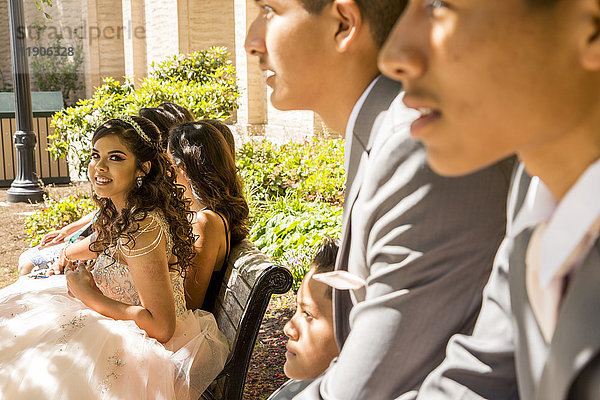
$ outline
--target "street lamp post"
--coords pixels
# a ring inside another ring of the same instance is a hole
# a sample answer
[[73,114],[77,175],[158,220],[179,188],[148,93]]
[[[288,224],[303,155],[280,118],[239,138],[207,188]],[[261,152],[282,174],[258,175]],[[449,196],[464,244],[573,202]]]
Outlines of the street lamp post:
[[16,130],[14,134],[14,142],[17,153],[17,171],[16,176],[7,193],[7,202],[39,202],[43,200],[44,192],[41,187],[35,171],[35,165],[34,150],[36,142],[36,136],[33,131],[33,119],[28,64],[26,53],[26,44],[24,14],[22,0],[8,0],[10,26],[11,54],[13,66],[13,75],[15,100]]

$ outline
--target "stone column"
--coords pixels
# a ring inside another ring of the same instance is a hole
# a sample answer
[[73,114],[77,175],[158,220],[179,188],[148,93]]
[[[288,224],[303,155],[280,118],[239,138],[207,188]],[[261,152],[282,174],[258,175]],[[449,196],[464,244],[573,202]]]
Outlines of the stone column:
[[87,44],[87,51],[89,63],[86,69],[86,96],[91,97],[94,86],[100,86],[104,77],[112,77],[116,80],[122,81],[125,74],[125,66],[124,43],[125,27],[123,23],[123,9],[122,0],[87,0],[87,25],[86,30]]
[[268,122],[267,107],[267,92],[264,73],[258,67],[257,57],[248,55],[245,51],[244,46],[246,34],[250,25],[257,15],[259,10],[254,0],[234,0],[235,9],[235,56],[238,84],[241,90],[242,94],[240,101],[240,106],[237,112],[237,122],[236,127],[241,134],[259,134],[261,135],[265,133],[265,126]]
[[[234,0],[205,0],[201,1],[193,0],[179,0],[186,3],[185,9],[186,13],[180,12],[181,35],[187,34],[187,47],[186,52],[192,52],[202,50],[212,46],[222,46],[227,48],[232,55],[232,59],[235,59],[235,35]],[[181,50],[184,51],[183,45]]]
[[146,41],[147,45],[147,51],[146,60],[148,71],[150,71],[151,63],[162,61],[165,57],[181,53],[180,42],[180,18],[179,13],[184,10],[179,10],[181,1],[175,0],[163,0],[159,1],[153,0],[145,0]]
[[146,34],[145,11],[145,5],[143,0],[123,0],[123,20],[125,28],[124,39],[125,75],[128,77],[135,77],[134,82],[138,83],[147,76],[147,51]]

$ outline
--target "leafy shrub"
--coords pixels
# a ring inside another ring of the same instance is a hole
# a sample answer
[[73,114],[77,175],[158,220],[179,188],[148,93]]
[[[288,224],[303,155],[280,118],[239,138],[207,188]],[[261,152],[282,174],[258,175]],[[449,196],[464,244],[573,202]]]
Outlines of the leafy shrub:
[[341,229],[342,207],[318,202],[305,202],[296,197],[284,197],[273,201],[253,205],[249,238],[264,252],[277,262],[290,268],[294,277],[294,291],[298,288],[302,279],[308,270],[316,249],[327,236],[339,238]]
[[239,94],[235,79],[235,68],[228,59],[229,55],[224,47],[213,47],[209,49],[188,55],[177,55],[153,66],[154,70],[150,72],[149,77],[143,80],[136,88],[130,79],[120,83],[111,78],[105,78],[102,86],[97,89],[92,98],[78,101],[76,106],[64,109],[54,115],[52,122],[55,130],[49,150],[55,158],[64,158],[79,171],[81,177],[85,177],[86,168],[90,158],[89,152],[91,135],[97,126],[107,120],[123,114],[136,114],[141,107],[155,107],[166,101],[174,102],[191,110],[197,118],[206,118],[227,119],[236,108]]
[[[157,64],[156,66],[152,63],[153,70],[149,76],[159,81],[166,82],[170,80],[184,81],[203,84],[216,83],[233,79],[235,74],[231,68],[231,64],[227,60],[227,56],[225,48],[221,47],[214,47],[207,51],[202,51],[185,55],[181,54],[173,56]],[[208,75],[206,71],[212,71]],[[234,80],[229,84],[235,84]]]
[[246,194],[251,209],[249,238],[264,252],[280,264],[289,267],[294,278],[294,290],[298,289],[301,281],[308,270],[315,251],[327,235],[339,239],[341,229],[342,207],[345,184],[345,174],[343,166],[344,144],[343,140],[315,139],[299,144],[291,143],[279,146],[268,141],[254,141],[244,144],[237,152],[237,164],[245,186]]
[[51,19],[51,15],[44,11],[44,10],[41,5],[45,5],[49,7],[52,7],[53,3],[52,4],[52,0],[35,0],[35,3],[38,10],[43,13],[46,19]]
[[39,211],[25,219],[25,230],[28,242],[33,246],[37,245],[45,234],[53,230],[57,230],[91,212],[96,209],[95,203],[86,195],[78,194],[66,197],[59,200],[47,199],[43,210]]
[[343,140],[333,140],[316,139],[300,144],[291,143],[280,146],[267,141],[254,141],[244,144],[238,151],[237,164],[249,195],[254,201],[266,201],[293,194],[306,201],[320,201],[333,204],[341,204],[343,198],[345,183],[345,175],[343,164],[344,144]]

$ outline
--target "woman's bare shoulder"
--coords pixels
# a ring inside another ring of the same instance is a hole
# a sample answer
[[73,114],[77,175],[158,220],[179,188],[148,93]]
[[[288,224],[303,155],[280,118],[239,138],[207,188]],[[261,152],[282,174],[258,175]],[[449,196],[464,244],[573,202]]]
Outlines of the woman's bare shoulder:
[[192,224],[193,228],[194,234],[199,236],[204,237],[204,241],[208,240],[215,241],[220,241],[225,236],[225,228],[224,223],[219,214],[211,210],[205,210],[195,214]]

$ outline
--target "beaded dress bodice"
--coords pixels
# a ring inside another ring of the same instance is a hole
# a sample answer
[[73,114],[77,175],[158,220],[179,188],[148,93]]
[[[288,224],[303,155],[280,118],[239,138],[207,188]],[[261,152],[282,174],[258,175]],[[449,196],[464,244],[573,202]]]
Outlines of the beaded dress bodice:
[[[116,246],[112,246],[103,253],[99,255],[91,271],[96,284],[103,294],[112,299],[131,305],[141,305],[139,296],[129,269],[127,265],[118,261],[119,257],[126,260],[134,257],[143,255],[155,249],[160,243],[162,238],[166,237],[166,246],[167,260],[171,258],[173,244],[168,225],[164,217],[158,212],[152,212],[148,214],[150,222],[133,235],[134,240],[144,234],[153,238],[150,243],[134,250],[129,250],[119,241]],[[186,311],[183,284],[183,279],[178,271],[169,270],[169,275],[173,288],[175,309],[178,316]]]

